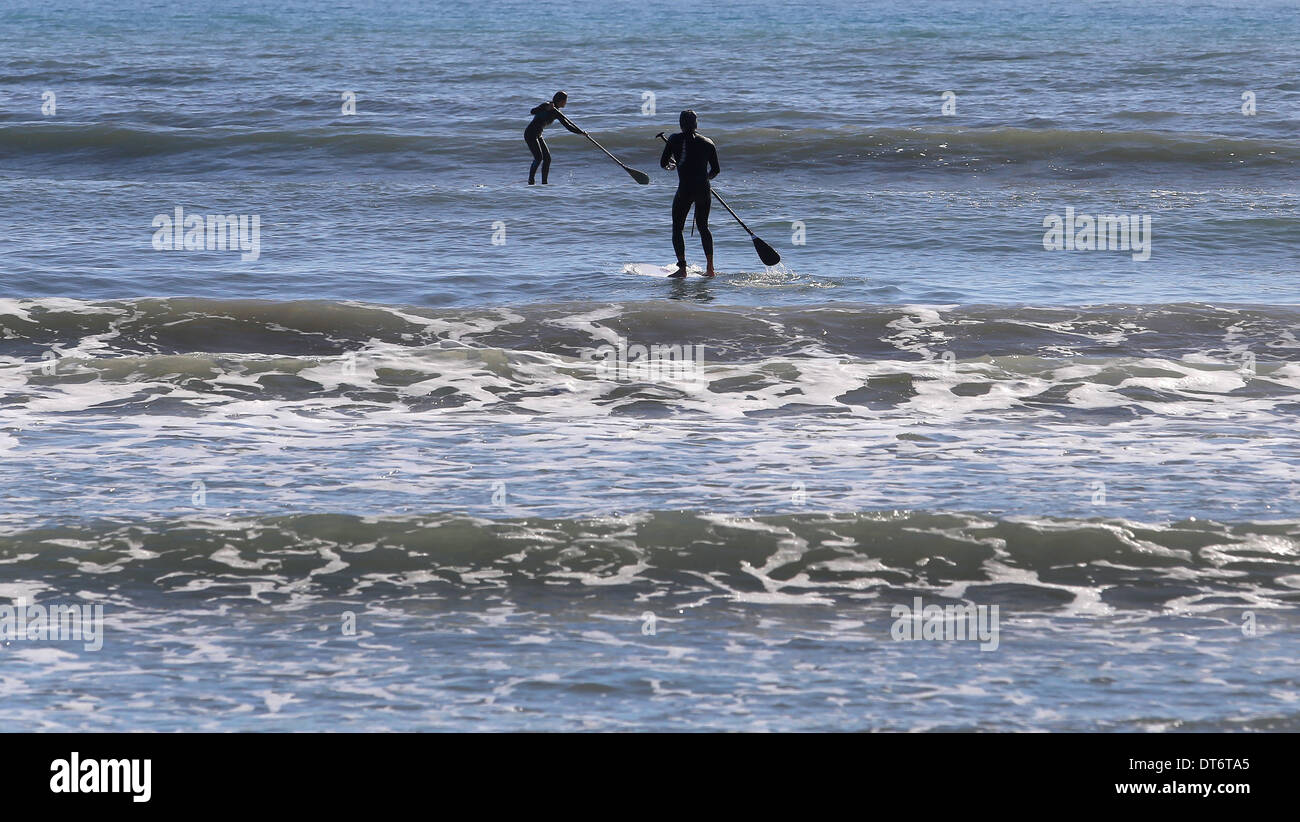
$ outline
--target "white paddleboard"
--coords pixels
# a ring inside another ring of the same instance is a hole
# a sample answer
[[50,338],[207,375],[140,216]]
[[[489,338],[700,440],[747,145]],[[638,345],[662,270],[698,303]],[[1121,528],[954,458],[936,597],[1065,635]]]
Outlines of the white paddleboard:
[[[625,266],[624,272],[641,276],[666,278],[677,270],[676,265],[658,265],[646,263],[633,263]],[[688,265],[687,272],[688,276],[703,276],[704,269],[693,265]]]

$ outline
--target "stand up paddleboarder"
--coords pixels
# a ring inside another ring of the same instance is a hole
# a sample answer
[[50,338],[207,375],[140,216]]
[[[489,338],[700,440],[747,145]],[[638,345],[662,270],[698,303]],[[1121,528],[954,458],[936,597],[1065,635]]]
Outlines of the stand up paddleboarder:
[[676,278],[686,278],[687,267],[683,231],[687,215],[693,205],[695,210],[695,222],[707,262],[706,277],[715,277],[713,258],[713,241],[708,225],[711,202],[711,190],[709,181],[718,175],[720,170],[715,144],[710,140],[697,133],[698,117],[692,109],[680,113],[679,123],[682,132],[668,136],[661,158],[661,167],[668,170],[676,169],[679,176],[679,185],[672,203],[672,241],[677,259],[677,271],[668,276]]
[[548,147],[542,136],[544,128],[558,119],[566,129],[572,133],[586,136],[585,132],[568,120],[560,111],[567,103],[567,94],[563,91],[557,91],[550,102],[545,102],[535,107],[531,111],[533,118],[524,133],[525,140],[534,158],[530,168],[528,184],[534,186],[536,172],[540,164],[542,173],[542,184],[547,184],[551,157]]

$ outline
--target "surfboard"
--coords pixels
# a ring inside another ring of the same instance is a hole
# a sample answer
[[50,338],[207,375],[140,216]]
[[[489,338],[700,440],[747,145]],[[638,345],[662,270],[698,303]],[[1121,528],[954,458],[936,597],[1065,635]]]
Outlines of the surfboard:
[[[676,271],[676,265],[658,265],[646,263],[635,263],[625,266],[624,272],[647,277],[667,278]],[[698,266],[688,265],[687,272],[688,276],[698,276],[703,277],[704,270]]]

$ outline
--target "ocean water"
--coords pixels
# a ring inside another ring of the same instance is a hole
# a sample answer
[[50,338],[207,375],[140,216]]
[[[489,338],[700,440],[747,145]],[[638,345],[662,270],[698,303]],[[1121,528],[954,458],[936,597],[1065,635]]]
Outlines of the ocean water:
[[[1290,2],[1140,2],[730,3],[704,10],[663,2],[225,2],[203,10],[173,3],[8,1],[0,21],[0,730],[1300,730],[1300,9]],[[720,150],[719,192],[784,261],[765,269],[741,227],[713,208],[719,278],[669,281],[629,274],[629,263],[670,263],[669,210],[676,175],[658,169],[658,140],[689,106]],[[551,127],[551,185],[528,187],[527,111],[563,87],[569,116],[652,183],[640,187],[584,139]],[[101,605],[101,643],[6,635],[4,606]],[[1148,249],[1046,250],[1047,218],[1133,214]],[[259,232],[245,249],[159,250],[158,218],[231,214]],[[991,639],[898,639],[916,603],[997,609]],[[636,346],[668,346],[647,363]]]

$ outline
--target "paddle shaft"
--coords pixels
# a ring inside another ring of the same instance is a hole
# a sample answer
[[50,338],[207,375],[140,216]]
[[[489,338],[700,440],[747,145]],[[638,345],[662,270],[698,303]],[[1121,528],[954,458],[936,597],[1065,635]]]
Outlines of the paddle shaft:
[[716,191],[711,188],[711,192],[718,201],[744,229],[748,232],[751,237],[757,236],[730,207]]
[[[581,129],[583,136],[626,171],[635,176],[643,174],[631,168],[605,148],[585,131]],[[569,124],[577,127],[574,122],[561,113],[559,116]]]
[[609,152],[604,147],[588,134],[584,131],[584,136],[594,145],[622,167],[627,167],[623,162]]

